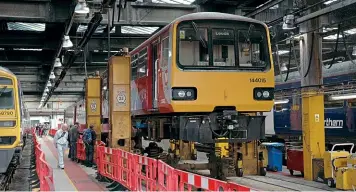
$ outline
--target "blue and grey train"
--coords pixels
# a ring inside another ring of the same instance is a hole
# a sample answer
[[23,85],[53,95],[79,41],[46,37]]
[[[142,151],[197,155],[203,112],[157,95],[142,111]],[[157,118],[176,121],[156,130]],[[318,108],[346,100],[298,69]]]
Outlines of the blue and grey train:
[[[355,142],[356,138],[356,99],[342,100],[329,100],[328,97],[324,97],[325,117],[324,121],[325,125],[325,130],[326,142],[328,147],[334,143],[347,142]],[[274,111],[274,130],[275,134],[274,141],[278,141],[282,142],[289,141],[294,141],[300,139],[302,132],[302,107],[300,94],[295,94],[295,96],[291,95],[282,102],[275,104]],[[353,62],[345,62],[335,65],[330,69],[323,68],[323,85],[333,85],[338,86],[352,82],[356,82],[356,66],[351,63]],[[300,90],[301,85],[299,72],[294,72],[290,74],[290,81],[285,82],[278,76],[276,76],[276,91],[298,89]]]

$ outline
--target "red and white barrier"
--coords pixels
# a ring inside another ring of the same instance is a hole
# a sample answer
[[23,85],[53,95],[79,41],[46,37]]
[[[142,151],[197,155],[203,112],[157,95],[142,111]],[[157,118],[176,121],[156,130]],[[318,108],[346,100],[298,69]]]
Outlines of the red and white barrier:
[[36,164],[36,172],[38,176],[40,183],[40,191],[55,191],[54,187],[53,178],[53,171],[50,165],[46,162],[45,155],[41,149],[41,147],[37,140],[35,132],[35,130],[34,128],[32,132],[33,136],[33,140],[35,148]]
[[227,182],[199,175],[176,169],[161,161],[151,158],[127,152],[120,149],[113,149],[101,146],[97,146],[97,157],[98,173],[103,176],[111,179],[119,183],[131,191],[195,191],[199,190],[208,191],[256,191],[248,187],[234,183]]

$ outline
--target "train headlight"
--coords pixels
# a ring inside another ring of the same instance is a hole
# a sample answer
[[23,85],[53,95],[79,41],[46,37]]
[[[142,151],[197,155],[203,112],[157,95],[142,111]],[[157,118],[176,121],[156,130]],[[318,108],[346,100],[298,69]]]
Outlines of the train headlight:
[[197,93],[196,88],[172,88],[172,100],[196,100],[197,96]]
[[257,95],[258,99],[259,98],[263,95],[262,94],[259,90],[256,95]]
[[268,98],[270,94],[269,93],[268,91],[263,91],[263,96],[264,98]]
[[178,90],[178,95],[180,98],[184,98],[186,94],[185,91],[181,90],[179,92]]
[[253,95],[255,100],[273,100],[274,98],[274,88],[254,88]]

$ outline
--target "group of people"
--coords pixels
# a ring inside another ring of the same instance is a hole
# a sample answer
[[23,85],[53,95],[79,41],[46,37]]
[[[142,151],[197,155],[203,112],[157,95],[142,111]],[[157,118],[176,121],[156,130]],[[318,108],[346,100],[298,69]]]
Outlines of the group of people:
[[93,131],[94,126],[92,125],[91,125],[81,133],[79,130],[79,123],[75,123],[75,124],[70,126],[70,128],[69,129],[67,124],[62,124],[61,128],[57,131],[54,137],[54,144],[57,149],[58,155],[58,168],[64,169],[64,154],[65,150],[69,147],[69,151],[68,158],[72,160],[72,161],[76,161],[77,159],[77,142],[80,135],[82,135],[82,139],[84,143],[86,156],[85,166],[89,167],[93,167],[93,162],[94,148],[96,140],[96,134],[94,130]]
[[47,136],[48,134],[49,129],[50,129],[48,125],[44,124],[36,124],[35,126],[36,130],[36,134],[40,137],[44,136],[42,135]]
[[[91,125],[82,132],[79,131],[79,123],[76,123],[68,128],[68,124],[63,124],[59,130],[56,133],[54,137],[54,145],[56,146],[58,153],[58,168],[64,169],[64,152],[69,146],[69,151],[68,158],[73,161],[77,161],[77,142],[80,135],[82,135],[82,140],[84,144],[85,150],[86,155],[85,166],[92,167],[93,165],[94,148],[96,143],[97,136],[93,125]],[[139,130],[133,130],[132,136],[134,136],[132,139],[135,144],[134,148],[141,150],[142,154],[147,153],[147,156],[153,158],[158,158],[163,151],[164,150],[154,142],[150,142],[148,147],[144,149],[142,147],[142,138],[144,134]]]

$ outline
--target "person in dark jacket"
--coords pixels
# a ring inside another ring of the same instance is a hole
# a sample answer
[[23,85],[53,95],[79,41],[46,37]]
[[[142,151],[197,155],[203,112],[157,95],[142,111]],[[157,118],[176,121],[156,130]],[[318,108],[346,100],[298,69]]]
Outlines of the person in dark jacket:
[[70,144],[70,149],[69,154],[70,154],[69,158],[73,161],[75,161],[77,156],[76,154],[77,152],[77,140],[79,136],[78,128],[77,125],[74,125],[69,131],[69,135],[70,141],[69,146]]
[[36,134],[39,136],[40,129],[39,124],[36,124]]
[[93,166],[93,162],[94,148],[96,140],[96,134],[94,130],[94,125],[90,125],[90,127],[89,128],[84,130],[83,135],[83,141],[85,145],[86,159],[86,163],[84,164],[88,167],[92,167]]

